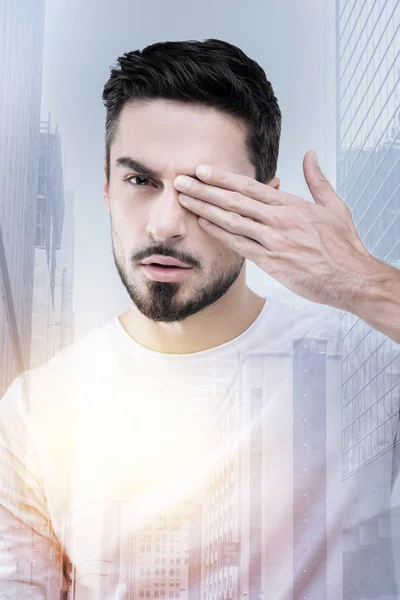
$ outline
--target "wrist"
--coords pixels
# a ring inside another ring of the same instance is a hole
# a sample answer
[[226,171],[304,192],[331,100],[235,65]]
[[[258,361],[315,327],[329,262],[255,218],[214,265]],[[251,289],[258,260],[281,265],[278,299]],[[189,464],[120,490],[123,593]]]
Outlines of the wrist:
[[354,278],[354,287],[346,309],[364,321],[372,327],[384,333],[396,331],[391,337],[397,341],[399,334],[398,330],[400,318],[400,270],[372,256],[366,259],[364,266]]

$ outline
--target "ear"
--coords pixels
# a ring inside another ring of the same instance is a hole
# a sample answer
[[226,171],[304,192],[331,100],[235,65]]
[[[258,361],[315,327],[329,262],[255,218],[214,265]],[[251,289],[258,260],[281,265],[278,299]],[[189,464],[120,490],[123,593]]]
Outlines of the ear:
[[275,177],[268,182],[268,186],[272,187],[278,190],[280,189],[280,179],[276,177]]
[[108,212],[110,212],[109,193],[109,185],[107,179],[107,161],[105,156],[104,163],[104,189],[103,187],[104,201],[105,207]]

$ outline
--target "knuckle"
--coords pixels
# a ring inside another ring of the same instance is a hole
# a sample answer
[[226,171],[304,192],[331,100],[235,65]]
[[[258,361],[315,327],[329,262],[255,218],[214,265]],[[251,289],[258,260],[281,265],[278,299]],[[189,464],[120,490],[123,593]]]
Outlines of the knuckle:
[[219,182],[224,184],[229,182],[229,175],[225,173],[220,173],[218,176]]
[[250,179],[246,179],[243,185],[243,189],[245,193],[251,194],[255,192],[257,187],[257,183],[254,179],[248,178]]
[[213,205],[210,204],[206,202],[205,202],[201,205],[202,211],[203,209],[203,214],[206,219],[212,220],[213,210],[214,209]]
[[270,223],[273,228],[279,229],[284,228],[285,222],[286,224],[287,219],[277,212],[276,214],[274,214],[270,215]]
[[240,208],[242,205],[242,198],[243,198],[241,194],[237,192],[232,192],[229,196],[228,207],[229,209],[234,210]]
[[243,247],[246,243],[246,239],[242,236],[235,236],[233,242],[234,246],[238,248],[243,248]]
[[343,202],[343,211],[346,216],[348,219],[348,220],[353,222],[353,214],[351,209],[347,204]]
[[228,216],[227,223],[228,221],[228,226],[232,229],[237,229],[240,223],[242,218],[240,214],[236,213],[230,213]]
[[295,207],[291,207],[291,210],[286,210],[286,206],[284,210],[276,211],[271,217],[273,227],[282,230],[286,230],[298,226],[299,223],[301,223],[303,216],[299,210]]
[[279,234],[274,236],[273,241],[273,246],[275,251],[279,253],[280,253],[284,250],[285,246],[285,236],[281,233]]
[[327,183],[327,179],[326,178],[322,172],[323,171],[318,170],[316,174],[316,179],[321,183]]

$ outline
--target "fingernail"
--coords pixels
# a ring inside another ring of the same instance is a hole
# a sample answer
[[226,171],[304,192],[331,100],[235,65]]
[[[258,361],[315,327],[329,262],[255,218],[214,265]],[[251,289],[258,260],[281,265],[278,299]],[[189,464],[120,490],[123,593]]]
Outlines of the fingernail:
[[313,151],[312,156],[312,161],[315,166],[319,166],[318,162],[317,155],[316,151]]
[[181,188],[188,188],[191,182],[190,178],[182,175],[181,175],[177,177],[175,181],[177,185]]
[[207,177],[211,175],[211,168],[207,165],[202,165],[197,168],[197,172],[200,176],[205,177]]

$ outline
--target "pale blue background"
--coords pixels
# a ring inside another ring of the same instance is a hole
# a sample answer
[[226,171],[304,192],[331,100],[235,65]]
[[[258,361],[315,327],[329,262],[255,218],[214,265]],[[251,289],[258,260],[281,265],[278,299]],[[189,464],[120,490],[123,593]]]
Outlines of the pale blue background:
[[[147,2],[130,0],[46,0],[46,11],[42,103],[42,119],[47,119],[50,110],[52,125],[58,123],[62,138],[65,187],[75,190],[75,214],[76,234],[74,304],[75,312],[75,338],[79,339],[91,327],[124,310],[130,303],[114,266],[111,249],[108,215],[103,206],[104,107],[101,99],[102,89],[118,56],[157,41],[214,38],[223,39],[239,46],[262,66],[272,84],[283,114],[283,128],[277,176],[281,178],[281,188],[311,199],[303,177],[302,162],[306,150],[313,148],[318,151],[320,163],[331,182],[335,183],[334,1],[330,0],[277,1],[207,0],[200,2],[151,0]],[[288,294],[293,302],[302,302],[253,264],[248,262],[248,283],[258,294]]]

